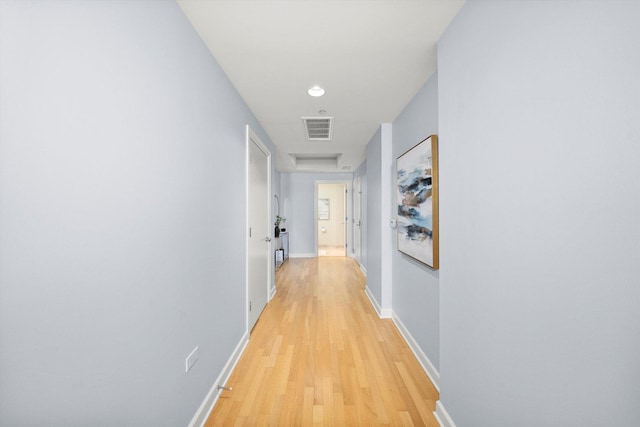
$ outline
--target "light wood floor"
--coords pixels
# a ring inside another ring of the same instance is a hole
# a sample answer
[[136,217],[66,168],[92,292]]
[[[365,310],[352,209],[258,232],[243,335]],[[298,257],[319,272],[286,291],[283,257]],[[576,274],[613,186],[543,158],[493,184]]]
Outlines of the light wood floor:
[[318,249],[318,256],[346,256],[346,251],[344,246],[319,246]]
[[232,425],[312,426],[317,425],[352,426],[394,425],[438,426],[433,414],[438,394],[391,320],[378,318],[364,292],[365,279],[356,263],[351,258],[323,258],[291,259],[278,271],[276,280],[277,294],[264,310],[250,337],[249,343],[227,383],[234,391],[223,391],[205,426]]

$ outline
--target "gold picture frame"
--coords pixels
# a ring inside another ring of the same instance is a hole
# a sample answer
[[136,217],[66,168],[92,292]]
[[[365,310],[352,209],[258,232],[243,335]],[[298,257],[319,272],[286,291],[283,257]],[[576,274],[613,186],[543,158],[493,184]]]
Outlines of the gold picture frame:
[[397,230],[398,250],[434,269],[439,269],[439,226],[438,203],[439,188],[438,183],[438,139],[437,135],[431,135],[413,147],[397,158]]

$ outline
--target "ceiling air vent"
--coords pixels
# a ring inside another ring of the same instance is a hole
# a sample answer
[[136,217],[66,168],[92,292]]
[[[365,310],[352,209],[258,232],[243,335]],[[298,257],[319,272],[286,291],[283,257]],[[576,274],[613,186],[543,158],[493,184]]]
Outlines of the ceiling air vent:
[[332,132],[332,123],[333,117],[303,117],[302,119],[304,124],[307,135],[308,140],[322,140],[326,141],[331,140]]

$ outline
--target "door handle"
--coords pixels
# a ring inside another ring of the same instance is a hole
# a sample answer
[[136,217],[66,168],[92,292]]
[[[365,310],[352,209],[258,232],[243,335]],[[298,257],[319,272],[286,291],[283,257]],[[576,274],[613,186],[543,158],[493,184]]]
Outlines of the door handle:
[[270,242],[271,240],[271,238],[270,237],[266,237],[264,240],[266,241],[264,242]]

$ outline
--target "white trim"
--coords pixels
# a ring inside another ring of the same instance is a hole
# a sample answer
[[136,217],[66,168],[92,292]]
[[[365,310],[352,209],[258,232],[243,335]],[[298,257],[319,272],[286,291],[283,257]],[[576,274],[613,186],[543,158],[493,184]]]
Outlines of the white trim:
[[436,403],[436,408],[433,413],[440,426],[441,427],[456,427],[456,426],[452,419],[444,407],[444,406],[439,399]]
[[274,287],[270,289],[269,296],[269,301],[271,301],[275,295],[277,291],[276,287]]
[[245,301],[245,329],[248,334],[249,328],[249,314],[248,310],[249,288],[249,227],[249,176],[250,154],[250,135],[251,131],[249,125],[246,125],[245,138]]
[[218,389],[218,385],[225,385],[248,343],[249,333],[245,332],[239,343],[238,343],[231,356],[225,365],[222,371],[216,379],[207,395],[189,424],[189,427],[203,427],[205,424],[219,397],[221,390]]
[[[249,252],[249,187],[250,151],[250,145],[252,142],[267,156],[267,186],[268,190],[267,201],[267,232],[270,234],[272,209],[271,203],[272,193],[272,155],[270,151],[248,124],[245,127],[246,131],[245,146],[246,155],[245,162],[245,227],[245,282],[246,302],[245,306],[246,314],[246,328],[247,334],[250,330],[249,293],[249,261],[251,258]],[[268,249],[267,262],[267,287],[266,291],[267,297],[267,305],[270,300],[271,289],[273,288],[274,270],[274,258],[273,242],[271,242]]]
[[317,254],[313,253],[290,253],[289,256],[289,258],[315,258]]
[[365,267],[360,263],[359,262],[359,266],[365,277],[367,277],[367,271]]
[[365,293],[370,301],[379,318],[384,319],[392,318],[392,314],[393,314],[392,310],[388,309],[383,309],[379,304],[373,295],[368,287],[365,287]]
[[381,123],[381,183],[380,187],[381,195],[381,204],[380,209],[381,219],[381,223],[375,225],[379,227],[381,235],[381,277],[380,275],[381,283],[381,305],[390,315],[393,305],[392,297],[393,277],[393,253],[392,234],[393,230],[389,228],[389,223],[391,218],[392,206],[392,182],[393,160],[392,123]]
[[373,295],[368,287],[365,287],[365,294],[366,294],[378,316],[381,317],[381,308],[379,304]]
[[[362,200],[362,181],[361,176],[356,176],[354,175],[352,187],[352,221],[351,220],[352,228],[352,253],[355,260],[361,265],[362,251]],[[360,224],[358,227],[355,221],[356,213],[358,213]],[[359,239],[356,238],[356,232],[359,228]],[[358,202],[358,208],[359,212],[356,212],[356,199]],[[356,250],[356,241],[358,242],[357,252]]]
[[382,319],[392,319],[393,317],[393,310],[391,309],[383,308],[382,310],[381,308],[380,317]]
[[416,341],[409,331],[395,312],[393,312],[392,318],[399,331],[410,348],[416,357],[438,392],[440,391],[439,384],[440,376],[438,371]]
[[314,246],[315,250],[314,257],[318,256],[317,252],[318,244],[318,219],[317,215],[318,209],[317,205],[318,197],[318,184],[340,184],[344,185],[347,192],[345,211],[345,215],[347,219],[345,225],[346,226],[345,233],[346,233],[345,240],[346,247],[345,250],[345,254],[348,255],[349,251],[353,244],[353,228],[352,224],[353,208],[353,202],[352,198],[353,190],[353,184],[352,180],[344,179],[346,180],[315,180],[314,185]]

